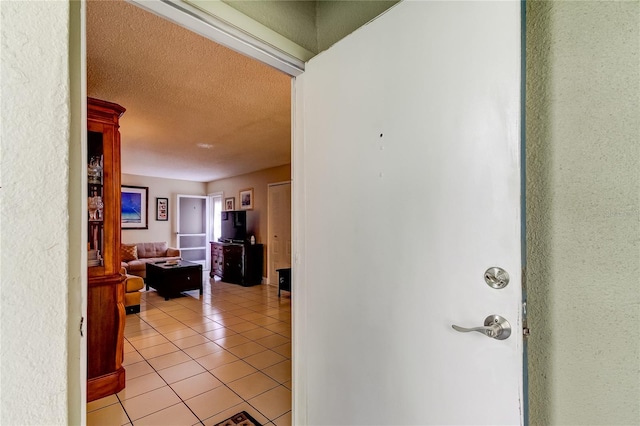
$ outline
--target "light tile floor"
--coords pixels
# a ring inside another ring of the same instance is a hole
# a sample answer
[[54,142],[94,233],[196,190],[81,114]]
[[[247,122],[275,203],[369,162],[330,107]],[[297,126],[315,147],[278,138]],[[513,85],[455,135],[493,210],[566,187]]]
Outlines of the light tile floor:
[[280,299],[277,295],[277,288],[265,285],[246,287],[212,280],[205,273],[203,297],[199,296],[198,291],[185,292],[183,296],[166,301],[152,289],[142,294],[141,313],[128,316],[125,329],[124,365],[126,370],[126,388],[117,394],[87,404],[87,422],[88,426],[101,425],[201,425],[212,426],[241,411],[246,411],[263,425],[285,426],[291,424],[291,302],[289,293],[284,292]]

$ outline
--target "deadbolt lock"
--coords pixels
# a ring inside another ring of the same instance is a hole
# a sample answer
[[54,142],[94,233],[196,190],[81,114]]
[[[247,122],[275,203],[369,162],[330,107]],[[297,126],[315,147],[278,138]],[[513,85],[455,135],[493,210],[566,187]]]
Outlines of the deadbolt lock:
[[509,282],[509,274],[503,269],[499,267],[492,267],[487,269],[484,275],[485,282],[492,288],[497,289],[501,289],[507,286]]

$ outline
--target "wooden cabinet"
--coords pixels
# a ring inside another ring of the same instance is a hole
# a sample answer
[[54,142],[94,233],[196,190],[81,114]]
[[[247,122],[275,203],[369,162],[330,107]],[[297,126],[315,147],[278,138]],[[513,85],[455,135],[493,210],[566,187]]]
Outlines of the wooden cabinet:
[[246,244],[242,244],[211,242],[211,260],[212,264],[210,274],[211,278],[215,275],[219,276],[222,281],[248,286],[261,284],[262,280],[263,262],[263,244],[257,244],[250,245]]
[[125,387],[125,372],[122,366],[124,343],[125,310],[124,303],[124,276],[120,272],[121,267],[120,262],[121,203],[120,192],[120,148],[119,119],[125,110],[119,105],[95,99],[88,98],[88,141],[87,164],[88,186],[88,239],[87,243],[88,257],[87,353],[87,400],[92,401],[117,392]]

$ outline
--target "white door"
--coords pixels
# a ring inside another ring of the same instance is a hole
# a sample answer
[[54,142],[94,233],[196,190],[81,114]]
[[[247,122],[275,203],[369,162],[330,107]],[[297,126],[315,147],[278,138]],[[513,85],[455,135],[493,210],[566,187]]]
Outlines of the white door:
[[268,245],[268,280],[269,284],[276,284],[278,281],[276,270],[282,268],[291,268],[291,182],[283,182],[285,183],[269,184],[268,189],[268,230],[269,234]]
[[182,259],[201,264],[206,270],[207,238],[207,229],[208,201],[206,196],[182,195],[177,195],[177,210],[176,219],[177,245],[181,252]]
[[[294,294],[294,424],[320,425],[522,424],[523,420],[523,356],[521,296],[521,2],[465,2],[405,1],[311,60],[295,83],[294,168],[294,243],[296,259],[293,281],[299,283]],[[451,326],[477,327],[492,313],[504,317],[514,328],[509,339],[497,340],[480,333],[458,333]],[[493,289],[484,282],[486,269],[501,266],[511,277],[504,289]]]

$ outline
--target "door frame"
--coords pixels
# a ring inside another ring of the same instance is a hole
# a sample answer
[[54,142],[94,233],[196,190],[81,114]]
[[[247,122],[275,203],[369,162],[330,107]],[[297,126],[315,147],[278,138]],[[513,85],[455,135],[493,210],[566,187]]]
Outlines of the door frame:
[[[255,36],[267,28],[256,22],[240,29],[229,24],[220,17],[205,13],[185,3],[174,0],[126,0],[130,3],[209,39],[217,43],[277,69],[291,77],[292,126],[291,155],[292,177],[294,172],[296,159],[301,160],[299,154],[302,150],[296,150],[296,141],[301,139],[301,118],[295,115],[295,103],[301,99],[296,93],[295,77],[304,72],[304,60],[275,47]],[[295,361],[305,340],[300,331],[304,329],[304,315],[299,315],[306,305],[302,293],[292,294],[292,382],[296,384],[292,396],[292,406],[293,424],[306,424],[306,394],[301,366]],[[86,69],[87,65],[86,48],[86,4],[82,1],[79,22],[72,21],[70,31],[79,33],[81,46],[79,66],[82,73],[79,92],[71,94],[73,101],[80,105],[86,105]],[[69,361],[69,369],[80,372],[81,389],[80,398],[69,402],[70,413],[80,411],[82,424],[86,424],[86,356]],[[300,254],[297,250],[297,238],[301,237],[302,221],[296,220],[294,194],[301,194],[302,185],[296,185],[292,178],[292,266],[300,260]],[[84,289],[81,302],[84,315],[86,314],[88,276],[86,267],[81,272],[81,285]],[[82,107],[84,119],[81,123],[81,135],[87,135],[86,107]],[[298,280],[302,269],[297,266],[292,271],[292,280]],[[86,152],[87,143],[86,136],[82,136],[81,151]],[[71,390],[79,385],[70,378],[68,386]],[[86,339],[81,338],[82,353],[86,353]],[[79,193],[80,197],[86,197],[85,193]],[[69,321],[76,321],[69,315]]]
[[207,239],[209,235],[210,227],[210,198],[206,195],[198,195],[176,194],[175,207],[176,205],[175,218],[175,224],[176,246],[178,249],[182,249],[180,246],[180,235],[191,236],[202,235],[200,234],[180,234],[180,198],[196,198],[204,200],[205,204],[205,233],[204,231],[205,239],[205,243],[204,247],[205,251],[205,263],[202,270],[206,270],[207,265],[207,261],[209,257],[207,247]]
[[[270,200],[270,191],[271,187],[279,186],[289,184],[291,187],[292,183],[292,179],[291,180],[285,181],[270,183],[267,186],[267,210],[268,214],[267,223],[268,221],[267,236],[268,234],[267,241],[268,246],[267,249],[267,263],[269,262],[270,254],[270,244],[272,232],[271,227],[271,219],[270,211],[271,207]],[[267,284],[272,285],[276,283],[274,279],[275,277],[270,276],[270,272],[271,272],[269,264],[267,264]],[[293,208],[291,208],[291,213],[293,212]],[[293,249],[292,252],[293,255]]]

